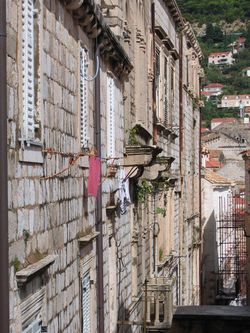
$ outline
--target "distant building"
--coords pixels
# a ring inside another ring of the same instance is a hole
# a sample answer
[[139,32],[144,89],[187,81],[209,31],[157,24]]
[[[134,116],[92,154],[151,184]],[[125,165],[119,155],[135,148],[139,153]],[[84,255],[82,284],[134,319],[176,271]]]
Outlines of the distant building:
[[223,51],[225,52],[220,52],[210,53],[208,57],[208,64],[212,64],[220,66],[231,65],[233,64],[235,60],[233,57],[233,53],[230,51]]
[[236,123],[237,121],[237,119],[236,118],[226,117],[224,118],[213,118],[211,121],[211,130],[212,130],[216,127],[222,124],[223,123]]
[[241,36],[237,38],[236,43],[236,48],[238,52],[246,48],[245,47],[246,38],[242,36]]
[[217,83],[211,83],[203,87],[201,94],[202,96],[206,98],[206,100],[210,100],[216,104],[218,103],[218,95],[219,97],[222,93],[222,90],[224,86],[223,84]]
[[220,168],[221,164],[220,162],[216,160],[211,159],[207,161],[206,162],[206,168],[211,169],[215,171],[215,170]]
[[211,83],[203,87],[203,91],[206,92],[210,92],[215,94],[217,93],[221,93],[224,86],[223,84],[217,83]]
[[224,108],[243,108],[247,106],[250,106],[250,94],[248,95],[224,95],[221,100],[221,107]]
[[247,67],[242,70],[242,75],[245,76],[250,77],[250,67]]
[[242,36],[239,36],[234,42],[228,45],[232,50],[233,54],[236,54],[241,51],[245,49],[245,46],[246,38]]

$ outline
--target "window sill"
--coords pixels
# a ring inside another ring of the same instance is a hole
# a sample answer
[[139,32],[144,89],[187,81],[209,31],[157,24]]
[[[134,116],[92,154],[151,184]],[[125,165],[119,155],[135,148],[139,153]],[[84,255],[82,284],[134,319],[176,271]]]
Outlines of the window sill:
[[88,243],[95,239],[100,233],[101,232],[94,232],[90,234],[82,237],[78,239],[78,242],[81,243]]
[[23,148],[19,149],[19,162],[33,163],[38,164],[43,164],[44,160],[42,152],[42,143],[39,141],[34,141],[24,140],[26,141],[22,141],[22,147]]

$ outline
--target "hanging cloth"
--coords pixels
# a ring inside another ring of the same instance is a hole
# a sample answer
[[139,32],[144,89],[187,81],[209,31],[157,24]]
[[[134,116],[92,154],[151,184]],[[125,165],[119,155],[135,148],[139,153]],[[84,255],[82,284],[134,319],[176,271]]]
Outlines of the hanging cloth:
[[101,165],[101,161],[99,157],[94,156],[90,156],[89,159],[89,168],[88,187],[88,195],[96,197],[98,192],[98,188],[100,184],[100,177]]
[[126,178],[125,170],[121,168],[120,167],[119,176],[119,201],[120,211],[122,215],[127,213],[127,208],[130,204],[131,203],[129,189],[129,180],[130,179]]

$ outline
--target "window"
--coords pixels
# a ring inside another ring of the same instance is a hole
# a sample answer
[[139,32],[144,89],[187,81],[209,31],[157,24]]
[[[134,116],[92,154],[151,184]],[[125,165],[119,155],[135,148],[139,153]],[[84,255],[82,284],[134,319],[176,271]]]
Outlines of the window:
[[157,115],[159,118],[160,114],[160,81],[161,83],[160,76],[161,69],[160,64],[160,49],[158,48],[156,48],[156,54],[155,73],[156,71],[155,76],[156,94],[156,109]]
[[23,135],[26,140],[30,139],[34,139],[35,133],[35,66],[34,61],[35,47],[34,38],[35,40],[34,26],[35,22],[34,15],[35,15],[34,2],[33,0],[22,0],[22,87],[23,109]]
[[23,80],[22,84],[23,106],[23,112],[24,134],[27,139],[34,137],[34,15],[34,5],[33,0],[22,0],[22,74]]
[[87,148],[89,139],[88,136],[88,90],[87,71],[88,63],[87,59],[88,55],[87,51],[83,48],[81,48],[80,51],[80,140],[81,148]]
[[115,157],[115,110],[114,106],[115,102],[115,86],[114,79],[110,76],[108,76],[107,79],[107,157]]
[[186,59],[186,81],[188,87],[189,81],[189,59],[187,54]]
[[82,292],[82,320],[83,332],[85,333],[89,333],[91,332],[90,319],[90,298],[91,300],[90,293],[90,276],[88,271],[82,278],[81,280]]
[[44,311],[43,307],[45,303],[44,303],[46,292],[45,294],[45,289],[44,287],[39,290],[28,297],[21,303],[21,310],[22,328],[22,332],[25,333],[38,333],[42,332],[42,314]]
[[168,62],[166,56],[164,59],[164,121],[165,127],[168,123]]

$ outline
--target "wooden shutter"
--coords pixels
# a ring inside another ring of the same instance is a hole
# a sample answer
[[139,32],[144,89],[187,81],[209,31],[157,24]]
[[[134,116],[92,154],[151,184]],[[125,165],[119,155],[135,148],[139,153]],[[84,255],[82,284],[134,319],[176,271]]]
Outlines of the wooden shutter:
[[81,281],[82,287],[82,311],[83,329],[82,333],[90,333],[91,328],[90,325],[90,277],[89,272],[83,276]]
[[160,117],[160,70],[161,72],[160,63],[160,49],[158,48],[156,48],[155,72],[155,76],[156,94],[156,109],[157,117],[161,118]]
[[114,157],[115,155],[115,117],[114,98],[114,92],[115,86],[114,81],[112,77],[108,76],[107,79],[107,156],[110,157]]
[[23,77],[22,86],[23,108],[23,121],[24,139],[30,139],[34,138],[34,16],[34,5],[33,0],[22,0],[22,79]]
[[86,80],[87,76],[87,51],[83,48],[81,48],[80,51],[80,138],[81,148],[86,148],[88,145],[88,81]]
[[168,62],[166,56],[164,59],[164,125],[167,126],[168,124]]

